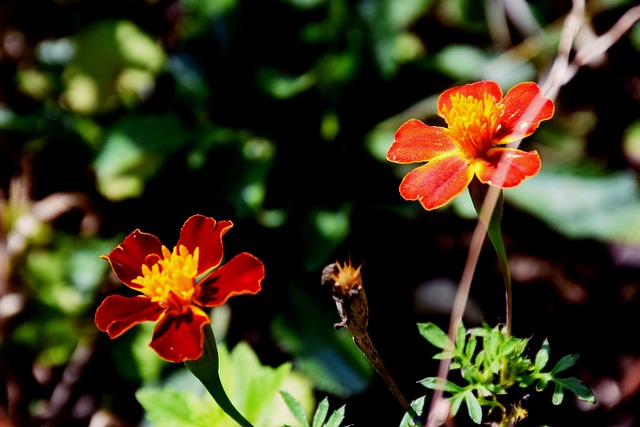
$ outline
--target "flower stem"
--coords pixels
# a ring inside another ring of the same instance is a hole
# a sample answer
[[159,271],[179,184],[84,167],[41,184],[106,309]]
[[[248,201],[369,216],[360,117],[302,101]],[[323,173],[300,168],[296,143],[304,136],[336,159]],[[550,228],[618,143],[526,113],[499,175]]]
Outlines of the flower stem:
[[494,208],[490,217],[488,225],[482,215],[482,210],[489,186],[480,182],[475,177],[469,185],[469,191],[475,208],[480,218],[484,223],[486,227],[488,236],[496,252],[502,273],[505,287],[505,324],[507,337],[511,336],[512,322],[512,289],[511,278],[508,259],[501,231],[501,222],[503,211],[503,192],[501,190]]
[[199,359],[185,361],[185,365],[194,376],[199,379],[216,402],[224,411],[228,415],[236,421],[241,427],[253,427],[251,423],[245,419],[235,407],[228,397],[221,382],[219,374],[219,361],[216,340],[210,325],[205,325],[204,330],[204,350],[203,354]]

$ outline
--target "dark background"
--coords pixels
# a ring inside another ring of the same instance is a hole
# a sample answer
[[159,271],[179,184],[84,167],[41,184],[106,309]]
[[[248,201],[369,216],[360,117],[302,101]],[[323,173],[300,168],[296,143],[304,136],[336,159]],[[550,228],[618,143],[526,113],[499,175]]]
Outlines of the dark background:
[[[531,1],[506,19],[506,27],[489,23],[483,1],[429,1],[279,0],[257,1],[1,1],[0,8],[0,234],[3,260],[0,320],[0,372],[7,387],[0,388],[0,425],[87,425],[100,409],[110,412],[114,425],[139,425],[144,414],[134,395],[144,379],[122,375],[117,352],[131,350],[95,330],[93,312],[105,295],[121,291],[102,260],[70,265],[73,254],[105,254],[135,228],[157,235],[168,247],[176,241],[181,224],[195,212],[235,222],[224,241],[227,257],[246,250],[263,260],[267,273],[260,295],[230,300],[234,316],[225,340],[231,346],[243,339],[249,342],[265,365],[304,361],[313,352],[295,351],[280,341],[283,329],[322,348],[327,341],[296,325],[320,324],[327,335],[338,320],[329,291],[320,286],[321,268],[337,259],[360,263],[370,306],[370,333],[389,370],[410,399],[432,394],[416,381],[436,374],[435,349],[417,334],[416,322],[434,321],[446,329],[449,315],[418,299],[415,292],[425,283],[453,290],[462,273],[475,220],[464,213],[464,202],[429,213],[398,195],[398,184],[407,170],[383,160],[396,128],[412,116],[437,125],[434,97],[448,87],[480,79],[498,80],[505,91],[520,80],[542,81],[555,57],[562,21],[572,5],[567,1]],[[522,426],[637,426],[640,361],[637,336],[640,280],[640,204],[635,186],[626,193],[614,186],[601,192],[566,193],[569,198],[592,201],[576,220],[554,221],[544,203],[531,205],[507,198],[502,228],[514,278],[514,335],[530,338],[532,354],[548,338],[553,363],[565,354],[580,353],[579,363],[569,371],[597,392],[598,405],[577,405],[569,394],[561,406],[551,406],[551,390],[532,394],[526,405],[530,415]],[[558,93],[555,116],[522,145],[540,150],[544,170],[599,184],[622,174],[635,184],[638,168],[637,120],[640,116],[640,37],[637,25],[592,66],[582,68]],[[347,403],[345,425],[397,425],[404,414],[378,377],[363,376],[369,386],[345,393],[316,389],[318,399],[329,394],[332,409]],[[477,267],[470,296],[482,320],[492,325],[504,321],[502,280],[492,248],[487,243]],[[611,27],[633,2],[587,2],[585,25],[597,36]],[[61,192],[75,197],[59,210],[45,202]],[[91,350],[84,364],[73,361],[74,349],[85,342]],[[513,17],[530,13],[537,30],[526,30]],[[309,301],[321,309],[322,317],[304,319]],[[17,250],[8,243],[18,229],[26,244]],[[24,231],[17,224],[31,214],[37,221]],[[506,52],[506,69],[491,61]],[[575,233],[569,225],[594,220]],[[455,425],[471,425],[462,412]],[[603,194],[621,196],[614,206]],[[88,80],[93,89],[74,89]],[[73,281],[82,272],[90,279]],[[69,366],[80,366],[69,378]],[[497,37],[500,28],[510,37]]]

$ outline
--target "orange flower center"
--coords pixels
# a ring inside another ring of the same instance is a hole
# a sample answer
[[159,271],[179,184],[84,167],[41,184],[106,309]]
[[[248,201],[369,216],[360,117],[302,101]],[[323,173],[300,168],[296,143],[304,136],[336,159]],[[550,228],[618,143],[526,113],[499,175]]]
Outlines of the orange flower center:
[[355,269],[350,260],[341,266],[339,262],[335,262],[335,266],[338,271],[331,276],[334,281],[334,287],[339,288],[340,293],[344,295],[349,295],[354,290],[359,290],[362,286],[362,280],[360,270],[362,265]]
[[149,297],[155,302],[160,302],[165,305],[179,309],[186,305],[190,305],[194,291],[195,281],[198,271],[199,247],[191,255],[185,246],[180,245],[171,252],[163,245],[162,250],[163,259],[161,259],[150,268],[146,265],[142,265],[142,275],[131,281],[141,286],[140,292]]
[[453,137],[461,151],[470,159],[481,157],[491,148],[495,126],[497,121],[499,107],[489,95],[485,94],[483,99],[479,99],[471,96],[466,96],[456,93],[451,96],[450,100],[451,104],[451,108],[443,113]]

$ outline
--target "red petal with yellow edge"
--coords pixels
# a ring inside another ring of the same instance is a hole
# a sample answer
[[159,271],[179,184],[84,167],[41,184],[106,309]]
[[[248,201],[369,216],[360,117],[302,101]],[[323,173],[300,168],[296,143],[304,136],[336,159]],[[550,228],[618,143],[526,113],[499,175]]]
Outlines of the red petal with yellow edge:
[[194,300],[200,305],[207,307],[214,307],[222,305],[232,296],[246,294],[255,294],[261,290],[261,282],[265,276],[265,271],[263,263],[257,258],[250,254],[246,253],[241,253],[200,281],[197,286]]
[[449,135],[449,131],[445,128],[441,127],[429,126],[416,119],[411,119],[402,125],[395,134],[395,139],[387,154],[387,160],[394,162],[403,164],[419,162],[426,162],[444,153],[450,152],[458,149],[454,141]]
[[461,156],[446,156],[434,160],[408,173],[400,184],[400,193],[406,200],[418,200],[426,210],[436,209],[446,204],[464,190],[470,182],[473,176],[473,171],[470,166],[469,160]]
[[539,171],[541,167],[541,162],[537,151],[526,152],[511,148],[493,148],[488,151],[486,157],[482,159],[478,159],[476,165],[476,175],[481,182],[503,188],[511,188],[517,186],[525,179],[536,175]]
[[156,321],[165,309],[156,302],[152,302],[150,298],[142,296],[134,297],[126,297],[118,295],[111,295],[106,298],[98,308],[95,315],[95,323],[99,330],[107,332],[111,338],[116,338],[137,324],[147,321]]
[[443,92],[440,96],[437,104],[438,114],[446,120],[448,124],[452,124],[447,117],[447,113],[451,110],[451,97],[456,94],[460,94],[464,97],[472,97],[482,101],[485,95],[489,95],[493,99],[496,104],[502,99],[502,91],[500,87],[496,82],[490,81],[481,81],[461,86],[451,88]]
[[195,312],[193,307],[184,307],[182,311],[173,310],[168,312],[157,324],[150,345],[162,359],[171,362],[180,363],[186,360],[197,360],[203,353],[204,338],[203,329],[210,321],[207,315],[197,308]]
[[137,229],[129,235],[128,235],[122,243],[112,250],[108,256],[104,256],[110,263],[113,270],[118,279],[131,288],[139,290],[140,286],[132,283],[131,281],[139,276],[142,276],[142,265],[146,263],[149,267],[157,262],[159,256],[161,259],[162,245],[158,238],[152,234],[144,233]]
[[507,143],[516,141],[532,134],[538,127],[541,121],[549,119],[554,115],[554,105],[553,101],[543,96],[537,84],[530,82],[528,83],[521,83],[513,87],[506,95],[502,101],[502,110],[498,120],[494,137],[494,143]]
[[219,265],[223,256],[223,248],[222,237],[233,225],[231,221],[216,221],[212,218],[201,215],[194,215],[189,218],[182,227],[178,244],[185,246],[192,254],[198,246],[199,248],[199,257],[198,274],[203,273],[210,269]]

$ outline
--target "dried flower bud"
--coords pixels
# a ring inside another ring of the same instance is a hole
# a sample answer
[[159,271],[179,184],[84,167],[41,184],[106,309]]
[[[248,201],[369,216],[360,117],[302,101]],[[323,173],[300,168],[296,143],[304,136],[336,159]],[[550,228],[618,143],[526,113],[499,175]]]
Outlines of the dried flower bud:
[[355,269],[350,259],[342,265],[338,262],[327,265],[323,270],[322,275],[322,284],[329,282],[331,282],[333,287],[333,292],[341,295],[344,297],[353,295],[359,292],[362,288],[362,280],[360,272],[362,264]]

